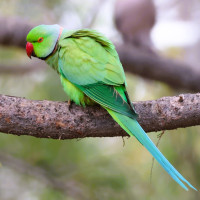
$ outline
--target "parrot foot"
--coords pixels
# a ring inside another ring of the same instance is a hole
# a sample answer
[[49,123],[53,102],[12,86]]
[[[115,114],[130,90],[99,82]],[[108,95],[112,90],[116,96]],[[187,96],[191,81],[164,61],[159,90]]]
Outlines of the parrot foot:
[[67,102],[68,106],[70,106],[72,102],[71,102],[70,98]]
[[67,102],[68,107],[69,111],[71,111],[73,103],[73,101],[69,99]]

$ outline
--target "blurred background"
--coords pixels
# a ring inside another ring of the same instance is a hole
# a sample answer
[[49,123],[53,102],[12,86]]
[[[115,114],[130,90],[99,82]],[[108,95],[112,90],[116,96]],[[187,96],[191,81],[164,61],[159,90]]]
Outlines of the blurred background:
[[[183,93],[194,93],[200,91],[200,72],[199,68],[200,58],[200,0],[194,0],[112,0],[72,0],[42,0],[38,1],[24,0],[0,0],[0,94],[4,94],[38,100],[66,101],[67,97],[63,91],[57,74],[42,61],[30,60],[27,56],[24,48],[26,35],[33,26],[40,24],[59,24],[68,29],[92,28],[101,32],[114,42],[126,71],[128,90],[132,100],[136,101],[156,99],[165,96],[171,96]],[[87,138],[79,140],[63,140],[41,139],[25,136],[21,137],[0,133],[0,200],[99,200],[166,199],[200,199],[199,193],[191,190],[186,193],[155,161],[151,175],[152,157],[134,138]],[[175,167],[198,189],[200,185],[200,127],[191,127],[170,131],[165,131],[159,143],[159,148]],[[158,133],[150,133],[149,135],[156,144],[158,140]]]

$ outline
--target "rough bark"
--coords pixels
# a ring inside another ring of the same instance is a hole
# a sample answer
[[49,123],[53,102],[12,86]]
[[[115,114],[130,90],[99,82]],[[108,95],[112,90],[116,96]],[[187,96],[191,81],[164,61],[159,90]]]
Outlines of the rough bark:
[[[39,101],[29,100],[23,98],[1,95],[0,96],[0,132],[18,135],[27,135],[42,138],[67,139],[90,137],[103,137],[124,136],[128,136],[109,115],[106,111],[99,106],[90,106],[83,108],[74,104],[69,107],[66,102]],[[139,102],[134,102],[135,108],[139,115],[138,121],[146,132],[175,129],[182,127],[194,126],[200,124],[200,93],[196,94],[187,94],[171,97],[164,97],[158,100]]]
[[[127,44],[117,46],[117,50],[119,54],[122,63],[126,71],[151,79],[161,81],[168,84],[174,88],[182,88],[196,92],[200,92],[200,72],[195,70],[188,65],[183,63],[164,58],[160,56],[155,56],[155,55],[129,45]],[[26,36],[29,31],[34,25],[27,23],[23,20],[19,18],[6,18],[0,17],[0,44],[7,45],[12,45],[22,47],[24,47],[26,42]],[[24,70],[28,72],[30,70]],[[8,72],[12,72],[11,70]]]

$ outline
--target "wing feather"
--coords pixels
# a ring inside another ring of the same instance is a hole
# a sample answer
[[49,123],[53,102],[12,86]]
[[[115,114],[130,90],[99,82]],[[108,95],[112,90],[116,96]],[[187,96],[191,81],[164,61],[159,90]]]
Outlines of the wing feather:
[[126,85],[125,76],[124,72],[117,53],[115,49],[113,44],[107,39],[95,31],[81,30],[80,31],[74,32],[70,35],[68,34],[59,41],[59,59],[58,63],[59,69],[60,74],[76,86],[92,99],[101,105],[108,108],[132,118],[136,118],[137,116],[128,98],[125,93],[126,92],[125,85]]

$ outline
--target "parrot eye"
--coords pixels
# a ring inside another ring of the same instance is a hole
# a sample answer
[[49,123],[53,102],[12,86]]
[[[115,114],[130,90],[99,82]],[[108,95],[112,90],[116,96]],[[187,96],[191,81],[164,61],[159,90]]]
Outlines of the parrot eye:
[[40,37],[38,40],[39,44],[40,43],[43,41],[43,37]]

